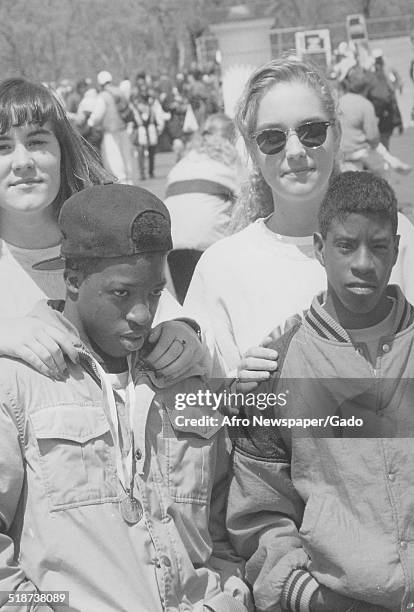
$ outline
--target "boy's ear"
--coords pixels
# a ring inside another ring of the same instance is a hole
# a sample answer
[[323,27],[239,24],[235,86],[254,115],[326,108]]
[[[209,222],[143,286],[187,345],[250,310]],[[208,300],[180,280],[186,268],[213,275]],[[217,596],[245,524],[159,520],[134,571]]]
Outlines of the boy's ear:
[[335,153],[338,154],[340,147],[342,134],[342,130],[341,125],[339,121],[336,121],[332,128],[333,130],[335,146]]
[[396,262],[398,257],[399,251],[399,245],[401,236],[400,235],[396,235],[394,238],[394,244],[395,256],[393,264],[394,266]]
[[315,255],[320,264],[324,267],[325,267],[324,256],[324,242],[323,238],[321,234],[317,232],[314,232],[313,237],[313,242]]
[[79,289],[84,279],[83,273],[79,270],[66,269],[64,273],[64,278],[67,289],[69,293],[74,294],[79,294]]

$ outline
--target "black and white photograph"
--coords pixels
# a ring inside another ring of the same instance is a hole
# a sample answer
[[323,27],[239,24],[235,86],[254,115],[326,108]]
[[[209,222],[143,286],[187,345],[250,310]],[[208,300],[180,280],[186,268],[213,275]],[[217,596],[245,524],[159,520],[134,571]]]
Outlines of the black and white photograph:
[[414,610],[414,0],[0,0],[0,529],[0,610],[6,612],[403,612]]

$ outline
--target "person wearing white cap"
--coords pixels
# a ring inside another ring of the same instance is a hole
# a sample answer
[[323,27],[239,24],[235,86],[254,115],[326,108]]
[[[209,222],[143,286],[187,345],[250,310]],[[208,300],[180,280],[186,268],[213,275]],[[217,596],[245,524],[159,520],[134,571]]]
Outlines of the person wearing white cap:
[[112,82],[112,75],[107,71],[102,71],[98,73],[97,77],[97,81],[98,85],[102,87],[111,82]]
[[101,127],[103,131],[103,136],[101,146],[102,161],[106,169],[110,172],[117,178],[120,183],[133,184],[133,158],[131,144],[126,129],[126,125],[119,112],[118,108],[119,102],[123,100],[123,95],[119,89],[112,84],[112,76],[109,72],[104,70],[98,73],[97,78],[97,82],[101,89],[98,95],[94,109],[88,121],[90,128]]

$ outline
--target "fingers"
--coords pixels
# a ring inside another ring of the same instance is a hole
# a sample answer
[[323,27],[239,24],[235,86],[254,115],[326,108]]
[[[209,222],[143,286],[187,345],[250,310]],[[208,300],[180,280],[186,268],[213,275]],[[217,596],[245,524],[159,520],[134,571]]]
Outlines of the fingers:
[[42,347],[42,352],[47,354],[44,359],[42,353],[38,356],[45,362],[50,361],[62,374],[66,373],[67,369],[62,347],[70,345],[70,350],[73,351],[73,346],[69,338],[61,337],[61,333],[57,334],[53,331],[49,334],[49,330],[42,330],[38,336],[38,342]]
[[60,351],[57,356],[61,365],[66,368],[64,360],[64,356],[68,357],[73,364],[79,364],[79,355],[78,350],[82,345],[80,339],[74,336],[68,335],[56,330],[57,333],[52,335],[53,339],[59,347]]
[[[184,342],[176,338],[172,340],[169,346],[161,355],[157,357],[157,347],[146,357],[146,361],[159,373],[164,374],[164,369],[173,364],[178,368],[180,367],[179,361],[185,352],[186,346]],[[188,358],[184,358],[186,362]]]
[[161,325],[157,325],[154,329],[152,329],[150,334],[148,338],[148,340],[151,344],[156,345],[160,337],[163,330],[163,328],[162,323]]
[[[244,367],[239,368],[237,374],[239,381],[237,384],[237,392],[246,392],[251,391],[257,387],[260,383],[269,379],[271,375],[271,371],[277,370],[277,362],[271,362],[264,360],[246,360]],[[257,369],[253,368],[257,367]]]
[[38,354],[27,347],[22,347],[19,352],[19,358],[39,372],[44,375],[50,377],[60,380],[62,379],[61,374],[50,364],[45,363],[38,355]]
[[247,350],[243,358],[243,362],[248,359],[253,360],[265,360],[270,362],[276,360],[278,356],[278,352],[275,350],[260,346],[258,347],[253,347]]
[[78,350],[81,345],[81,342],[79,338],[66,333],[52,326],[47,325],[42,328],[37,335],[37,339],[43,346],[46,351],[48,351],[50,358],[55,364],[58,370],[63,374],[67,373],[67,369],[65,361],[65,356],[67,357],[75,364],[79,363],[79,357]]
[[145,358],[151,367],[155,369],[156,373],[165,377],[172,378],[176,378],[188,371],[203,357],[203,346],[199,341],[194,331],[186,323],[179,321],[167,321],[157,326],[152,332],[150,338],[151,343],[156,342],[156,344]]
[[301,322],[302,318],[300,314],[295,314],[287,319],[284,325],[284,333],[285,333],[295,325],[299,322]]
[[240,370],[238,373],[238,381],[236,386],[237,392],[245,393],[254,390],[260,383],[265,381],[270,378],[270,372],[266,371],[258,371]]
[[187,358],[183,361],[180,357],[171,363],[167,366],[162,368],[163,369],[157,368],[156,371],[157,375],[161,375],[166,381],[170,380],[177,379],[183,376],[188,370],[188,363]]
[[263,341],[259,344],[262,346],[267,346],[279,338],[282,334],[282,330],[280,326],[278,326],[272,330],[269,335],[265,337]]
[[278,365],[277,361],[262,360],[261,359],[250,359],[244,360],[237,372],[237,377],[241,380],[255,380],[260,381],[267,380],[273,372],[277,370]]
[[239,365],[237,377],[241,380],[253,380],[260,381],[268,379],[271,372],[277,371],[277,361],[278,355],[277,351],[263,347],[253,347],[247,351]]
[[[244,381],[250,382],[252,381],[261,382],[265,380],[268,380],[271,374],[268,369],[263,369],[255,370],[243,368],[243,369],[238,370],[237,374],[237,378],[241,381],[246,382]],[[277,363],[275,368],[277,370]]]
[[174,340],[175,336],[172,336],[166,332],[162,324],[160,324],[153,329],[147,340],[147,347],[148,353],[144,355],[146,361],[148,361],[154,368],[156,363],[169,349]]
[[273,329],[263,340],[260,344],[262,346],[267,346],[278,339],[292,327],[302,320],[302,316],[298,313],[288,317],[283,326],[278,326]]
[[247,392],[252,390],[260,383],[269,379],[272,373],[277,370],[278,364],[277,359],[279,354],[274,350],[261,346],[248,349],[238,367],[237,374],[239,381],[237,385],[237,390],[241,392]]
[[238,393],[247,393],[253,391],[259,384],[259,382],[255,381],[253,381],[248,383],[246,382],[238,382],[236,388]]
[[7,353],[25,361],[42,373],[54,378],[61,379],[67,375],[67,368],[65,360],[65,355],[74,363],[79,363],[79,358],[76,345],[80,345],[80,341],[78,337],[61,330],[53,326],[29,317],[24,320],[24,325],[19,326],[21,334]]

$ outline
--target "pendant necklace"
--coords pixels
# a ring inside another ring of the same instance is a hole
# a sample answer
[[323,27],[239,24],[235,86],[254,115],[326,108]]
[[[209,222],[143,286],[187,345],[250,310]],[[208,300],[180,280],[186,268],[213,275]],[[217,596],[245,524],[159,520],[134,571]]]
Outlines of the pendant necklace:
[[117,475],[124,491],[124,495],[120,501],[120,512],[123,519],[128,525],[133,525],[139,522],[143,516],[143,508],[141,502],[133,495],[134,487],[134,481],[136,469],[135,462],[134,435],[132,426],[135,404],[135,390],[132,375],[130,355],[128,361],[129,370],[125,405],[129,420],[131,431],[131,447],[126,460],[130,467],[128,470],[122,455],[121,446],[118,431],[118,415],[113,388],[105,372],[98,362],[94,361],[101,379],[103,394],[103,409],[109,425],[113,440],[116,460],[116,467]]
[[131,454],[132,464],[130,486],[129,488],[125,489],[126,496],[122,498],[120,504],[121,514],[126,523],[133,525],[139,522],[143,516],[143,510],[142,505],[139,500],[136,499],[133,494],[135,473],[136,473],[134,455],[135,455],[134,434],[131,430]]

